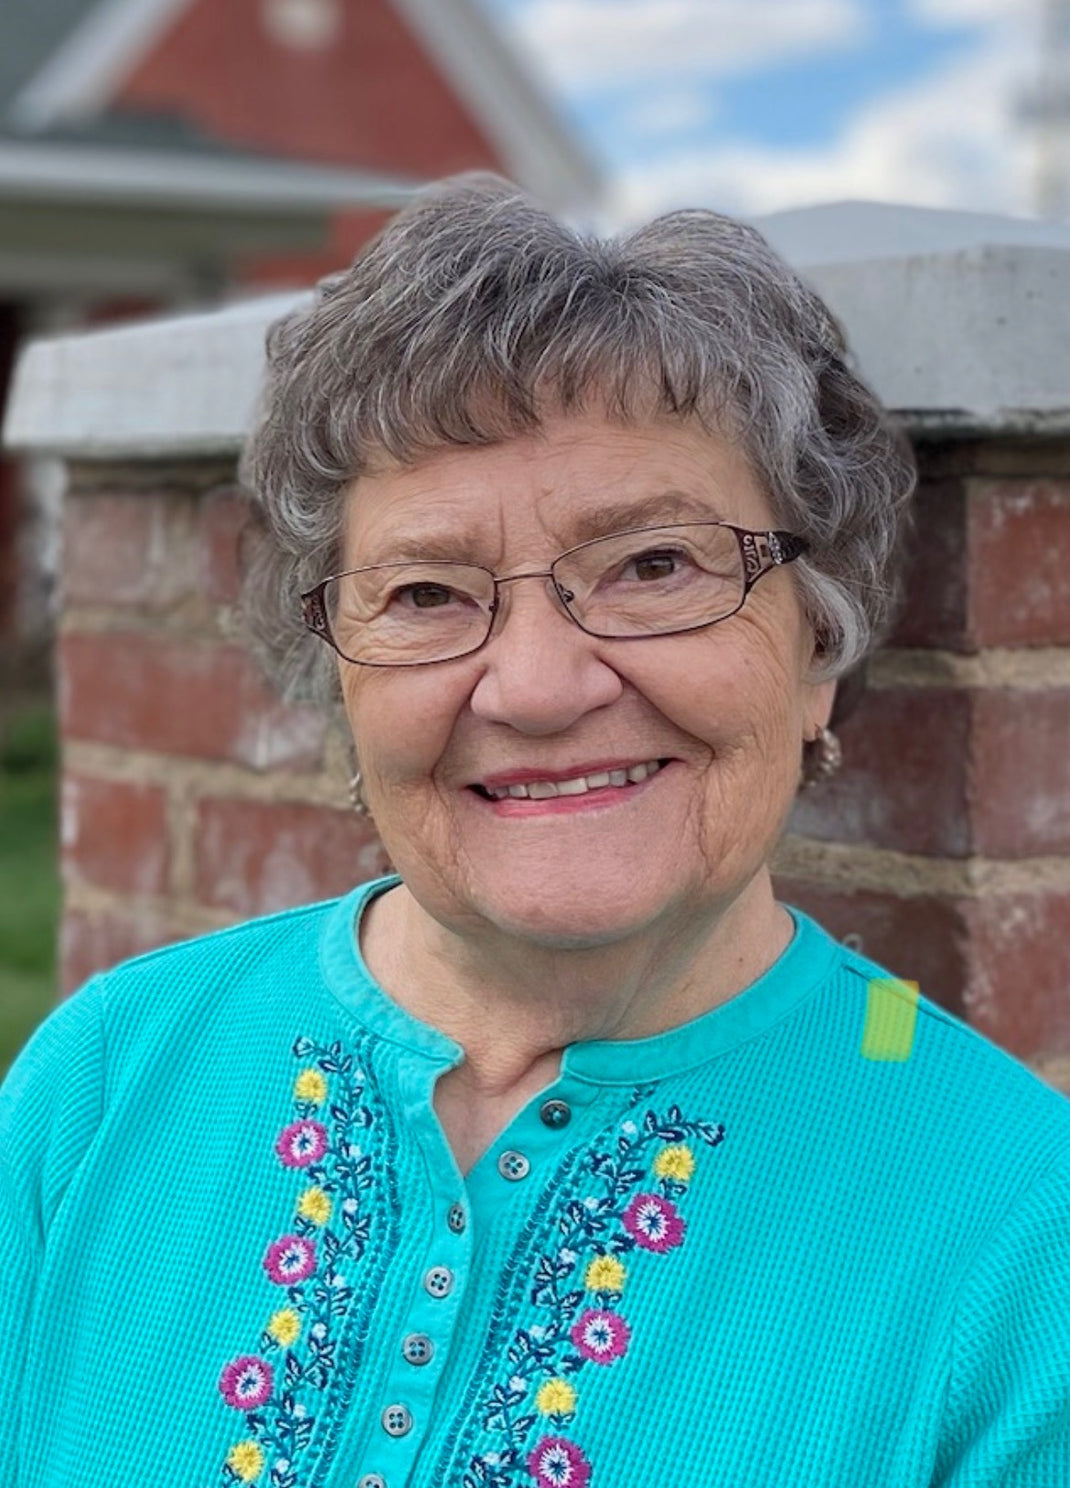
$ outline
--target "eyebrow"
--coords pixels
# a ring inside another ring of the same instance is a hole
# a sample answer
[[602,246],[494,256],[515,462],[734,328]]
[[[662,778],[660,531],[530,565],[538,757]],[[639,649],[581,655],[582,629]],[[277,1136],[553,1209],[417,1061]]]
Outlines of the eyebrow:
[[575,543],[580,543],[599,537],[631,529],[682,522],[716,521],[723,520],[722,514],[705,500],[681,491],[672,490],[628,501],[610,501],[578,514],[569,525]]
[[[607,501],[567,518],[567,547],[576,546],[593,539],[632,529],[682,522],[722,520],[721,514],[702,498],[679,491],[669,491],[630,500]],[[388,556],[364,557],[361,565],[399,564],[429,562],[478,562],[461,554],[472,554],[479,546],[478,530],[458,530],[450,532],[409,532],[390,542]]]

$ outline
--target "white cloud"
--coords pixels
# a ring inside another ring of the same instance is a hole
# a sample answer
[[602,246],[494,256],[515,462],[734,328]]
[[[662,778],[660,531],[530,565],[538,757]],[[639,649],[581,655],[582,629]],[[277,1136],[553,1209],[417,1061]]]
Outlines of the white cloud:
[[526,52],[556,85],[570,91],[636,79],[645,84],[661,77],[726,76],[790,57],[800,57],[854,41],[863,35],[867,22],[864,0],[534,0],[502,18],[513,28]]
[[708,149],[657,160],[644,168],[622,173],[616,200],[620,217],[629,222],[677,204],[704,204],[746,214],[851,197],[1014,213],[1032,210],[1033,141],[1016,119],[1016,106],[1034,67],[1029,36],[996,26],[985,45],[921,80],[860,110],[829,147],[793,151],[759,145],[718,148],[714,139]]

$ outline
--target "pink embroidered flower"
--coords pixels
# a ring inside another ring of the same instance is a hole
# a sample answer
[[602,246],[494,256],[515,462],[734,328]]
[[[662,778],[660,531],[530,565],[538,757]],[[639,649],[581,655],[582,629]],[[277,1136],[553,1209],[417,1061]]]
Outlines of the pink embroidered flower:
[[290,1168],[305,1168],[322,1158],[327,1149],[328,1141],[326,1129],[320,1122],[310,1119],[305,1119],[290,1124],[282,1132],[275,1143],[275,1151],[284,1165]]
[[244,1355],[233,1360],[225,1366],[218,1382],[218,1387],[228,1405],[238,1410],[247,1412],[263,1406],[271,1397],[274,1381],[272,1366],[266,1361],[254,1355]]
[[630,1339],[630,1328],[621,1316],[608,1310],[598,1309],[586,1309],[570,1330],[570,1337],[582,1356],[593,1363],[610,1364],[625,1353]]
[[316,1269],[316,1252],[314,1243],[305,1237],[288,1233],[269,1246],[262,1264],[272,1281],[279,1285],[290,1285],[306,1279]]
[[546,1437],[541,1440],[527,1458],[527,1470],[540,1488],[586,1488],[591,1478],[591,1465],[580,1449],[563,1437]]
[[625,1229],[643,1249],[661,1253],[681,1244],[684,1238],[685,1222],[672,1201],[657,1194],[645,1193],[637,1195],[629,1204],[622,1215],[622,1222]]

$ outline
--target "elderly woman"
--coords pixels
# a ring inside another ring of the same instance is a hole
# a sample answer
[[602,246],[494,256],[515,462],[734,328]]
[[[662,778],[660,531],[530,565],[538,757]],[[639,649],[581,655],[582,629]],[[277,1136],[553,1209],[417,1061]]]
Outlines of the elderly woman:
[[[426,195],[270,338],[267,404],[246,467],[276,544],[278,583],[261,577],[337,680],[359,755],[362,791],[398,873],[346,896],[151,954],[98,978],[42,1028],[9,1081],[2,1120],[3,1484],[38,1488],[257,1483],[265,1488],[873,1488],[1066,1488],[1070,1481],[1070,1110],[1015,1063],[774,898],[768,864],[803,772],[831,762],[833,688],[885,627],[909,467],[875,400],[849,369],[831,317],[753,231],[708,212],[676,213],[618,242],[582,240],[504,184],[477,178]],[[307,659],[284,626],[276,643],[307,680]]]

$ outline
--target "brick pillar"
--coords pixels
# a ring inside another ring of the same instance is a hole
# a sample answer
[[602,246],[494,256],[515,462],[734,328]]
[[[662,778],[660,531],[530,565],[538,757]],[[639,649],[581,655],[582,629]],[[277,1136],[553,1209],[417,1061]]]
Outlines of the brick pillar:
[[918,445],[921,478],[906,610],[890,645],[870,663],[868,693],[841,731],[846,764],[839,778],[802,798],[780,856],[782,895],[812,912],[836,934],[857,936],[865,950],[1070,1090],[1070,580],[1070,444],[1056,440],[967,441]]
[[94,971],[131,954],[241,918],[340,893],[386,866],[374,832],[348,809],[345,741],[318,710],[284,705],[271,693],[235,635],[239,535],[247,510],[233,487],[233,462],[181,466],[74,467],[64,518],[63,607],[57,662],[63,745],[62,862],[65,897],[61,951],[62,988],[70,991]]

